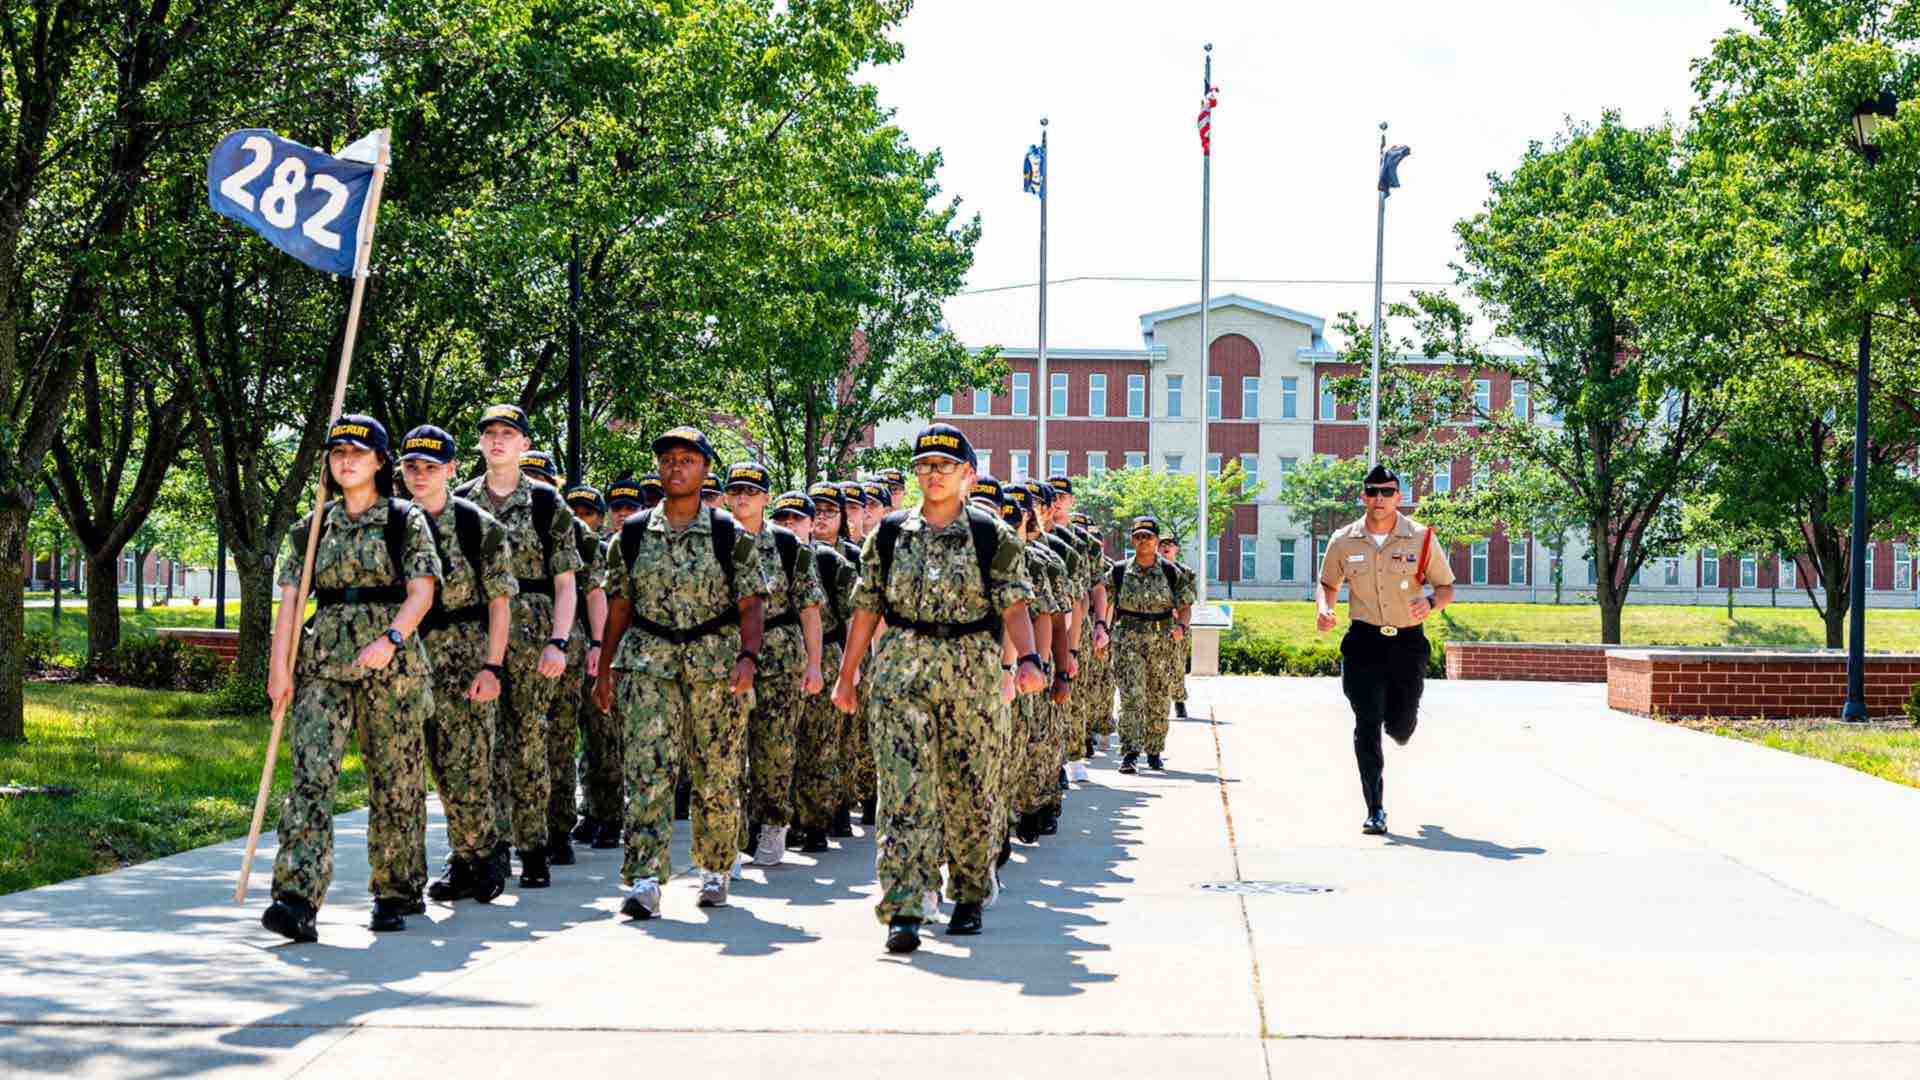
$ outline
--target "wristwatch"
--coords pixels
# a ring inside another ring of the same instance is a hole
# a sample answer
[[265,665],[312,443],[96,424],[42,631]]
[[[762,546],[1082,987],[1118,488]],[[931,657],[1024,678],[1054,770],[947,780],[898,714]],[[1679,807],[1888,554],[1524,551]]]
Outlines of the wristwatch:
[[1019,656],[1016,661],[1016,665],[1029,662],[1033,663],[1038,669],[1045,673],[1047,666],[1041,659],[1037,651]]
[[760,661],[760,656],[758,652],[742,649],[736,656],[736,662],[742,659],[752,661],[757,668]]
[[589,638],[589,649],[596,649],[602,647],[602,641],[599,639],[593,639]]
[[568,639],[564,637],[550,637],[546,644],[564,652],[567,648],[568,644]]
[[402,646],[405,642],[405,637],[395,628],[390,627],[384,632],[384,637],[393,644],[396,648]]
[[502,677],[504,672],[504,668],[503,664],[488,662],[482,664],[482,671],[492,673],[498,678]]

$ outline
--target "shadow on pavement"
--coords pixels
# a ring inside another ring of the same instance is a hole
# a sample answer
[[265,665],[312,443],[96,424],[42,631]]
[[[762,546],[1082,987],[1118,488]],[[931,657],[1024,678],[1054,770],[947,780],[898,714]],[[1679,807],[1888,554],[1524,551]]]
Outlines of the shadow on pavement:
[[1538,847],[1509,847],[1490,841],[1454,836],[1441,826],[1424,824],[1418,837],[1388,832],[1388,840],[1391,845],[1407,846],[1426,850],[1469,854],[1496,860],[1511,861],[1525,857],[1546,854],[1546,849]]

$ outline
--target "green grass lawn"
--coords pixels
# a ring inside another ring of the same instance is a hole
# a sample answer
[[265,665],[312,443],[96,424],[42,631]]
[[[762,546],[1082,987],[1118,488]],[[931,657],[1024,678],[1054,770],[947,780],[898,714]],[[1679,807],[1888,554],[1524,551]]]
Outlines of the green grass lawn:
[[[127,606],[121,609],[122,637],[150,632],[159,627],[212,628],[216,611],[212,602],[203,602],[199,607],[178,603],[171,606],[140,611]],[[58,623],[54,623],[52,608],[27,608],[24,613],[26,634],[41,634],[57,628],[62,654],[81,657],[86,655],[87,616],[84,596],[77,603],[65,608]],[[238,600],[227,604],[229,628],[237,627],[240,607]],[[65,602],[77,599],[69,596]]]
[[[100,685],[29,683],[26,687],[26,742],[0,744],[0,785],[75,787],[76,796],[0,796],[0,894],[100,872],[246,834],[269,730],[268,716],[213,716],[208,695],[140,690]],[[350,742],[336,809],[343,811],[366,804],[366,777]],[[291,775],[291,757],[284,743],[265,827],[272,831]]]
[[[1812,609],[1737,607],[1730,621],[1724,607],[1629,604],[1623,614],[1623,644],[1820,647],[1825,641],[1823,625]],[[1591,604],[1459,603],[1429,621],[1428,635],[1445,640],[1593,642],[1599,641],[1599,609]],[[1233,601],[1234,625],[1258,636],[1276,636],[1291,644],[1336,643],[1345,623],[1346,604],[1340,605],[1341,626],[1323,636],[1314,631],[1314,605],[1308,601]],[[1920,609],[1868,609],[1867,640],[1871,651],[1920,651]]]
[[1687,722],[1687,726],[1805,756],[1827,761],[1910,787],[1920,787],[1920,729],[1901,721],[1849,724],[1828,720],[1763,720],[1745,721],[1701,720]]

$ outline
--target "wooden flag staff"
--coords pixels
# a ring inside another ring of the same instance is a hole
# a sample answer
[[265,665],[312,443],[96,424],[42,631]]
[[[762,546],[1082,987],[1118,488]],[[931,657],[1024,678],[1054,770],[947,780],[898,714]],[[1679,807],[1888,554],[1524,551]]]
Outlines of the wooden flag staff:
[[[350,304],[328,422],[329,426],[341,416],[356,338],[377,216],[390,155],[390,128],[377,131],[378,154],[366,204],[366,226],[360,232]],[[271,727],[261,779],[234,897],[236,902],[244,902],[262,827],[287,711],[292,694],[273,703]],[[329,467],[323,455],[307,537],[295,608],[296,614],[304,611],[313,573],[316,547],[325,508],[326,479]],[[292,679],[302,634],[297,628],[288,641],[285,669]],[[270,665],[277,659],[270,655]]]

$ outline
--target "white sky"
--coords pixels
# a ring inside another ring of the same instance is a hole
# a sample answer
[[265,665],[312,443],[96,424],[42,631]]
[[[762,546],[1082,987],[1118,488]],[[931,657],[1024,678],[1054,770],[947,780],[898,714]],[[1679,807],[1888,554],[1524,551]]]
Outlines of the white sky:
[[[1020,191],[1019,163],[1043,116],[1050,118],[1049,345],[1139,348],[1138,314],[1198,299],[1198,285],[1058,284],[1083,274],[1198,277],[1201,166],[1196,129],[1204,42],[1212,42],[1220,104],[1214,115],[1213,266],[1215,296],[1235,292],[1325,316],[1370,306],[1374,254],[1377,123],[1390,121],[1389,140],[1414,148],[1388,205],[1386,275],[1389,281],[1452,281],[1453,223],[1481,207],[1488,170],[1509,171],[1531,139],[1549,139],[1568,115],[1588,119],[1613,106],[1636,126],[1684,116],[1693,101],[1690,64],[1739,16],[1724,0],[1427,0],[1302,4],[1257,0],[1180,4],[1131,0],[922,0],[902,28],[906,59],[871,76],[917,147],[943,151],[942,187],[984,220],[971,289],[1037,281],[1038,201]],[[951,323],[969,344],[1032,345],[1033,289],[958,298],[948,306]],[[1232,283],[1235,278],[1355,280],[1346,286]]]

